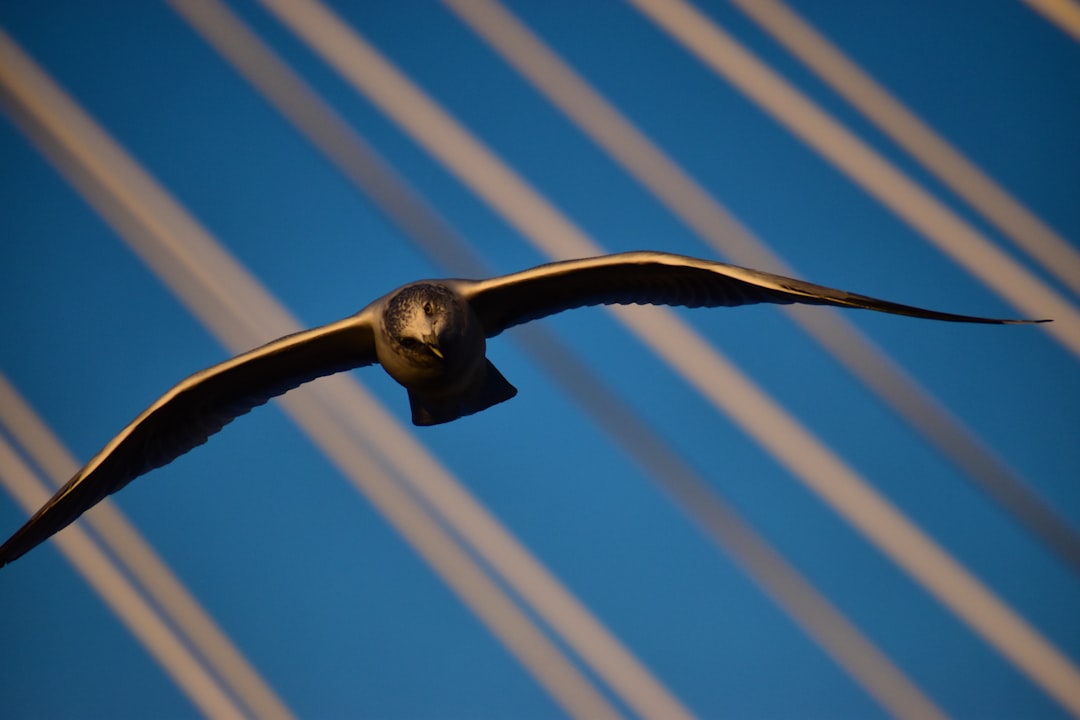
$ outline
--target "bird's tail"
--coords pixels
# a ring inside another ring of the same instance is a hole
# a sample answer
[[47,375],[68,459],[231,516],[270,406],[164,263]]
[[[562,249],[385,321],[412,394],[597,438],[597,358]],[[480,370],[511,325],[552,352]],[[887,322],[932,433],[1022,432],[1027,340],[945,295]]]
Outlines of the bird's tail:
[[449,422],[464,416],[476,413],[513,398],[517,393],[516,389],[489,360],[485,360],[486,366],[484,371],[463,394],[449,398],[431,399],[410,390],[409,397],[413,424],[419,426],[430,426]]

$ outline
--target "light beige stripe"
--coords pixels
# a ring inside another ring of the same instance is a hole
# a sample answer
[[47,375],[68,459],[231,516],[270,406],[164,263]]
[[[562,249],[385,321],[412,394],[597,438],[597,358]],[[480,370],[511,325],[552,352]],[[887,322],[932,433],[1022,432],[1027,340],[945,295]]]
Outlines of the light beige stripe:
[[[715,245],[745,264],[793,274],[679,167],[547,47],[501,4],[488,0],[443,0],[446,4],[547,98],[688,225]],[[885,656],[832,608],[818,612],[828,602],[806,591],[790,578],[772,583],[773,595],[783,590],[792,594],[777,599],[849,674],[896,717],[919,718],[942,715],[941,711]],[[741,554],[741,561],[757,579],[778,577],[775,553],[769,548],[757,549],[762,541],[747,534],[745,544],[740,536],[730,538],[727,547],[756,547]],[[730,531],[734,512],[721,505],[705,519],[711,536]],[[682,503],[697,510],[719,502],[714,498],[697,497],[693,502]],[[827,312],[828,319],[847,326],[835,313]],[[796,322],[808,316],[793,314]],[[709,494],[707,487],[695,494]],[[845,346],[839,352],[849,356]]]
[[[795,621],[895,716],[923,720],[944,717],[944,713],[919,691],[879,650],[722,499],[697,472],[680,459],[625,403],[540,324],[522,326],[512,339],[523,345],[523,351],[562,384],[568,395],[581,405],[636,458],[665,492]],[[311,88],[227,9],[211,2],[172,2],[205,38],[365,194],[372,198],[389,217],[448,273],[456,277],[484,277],[492,274],[454,231],[423,202]]]
[[1014,665],[1074,715],[1080,716],[1080,673],[1070,659],[951,556],[860,477],[855,470],[843,462],[727,360],[714,354],[705,341],[686,325],[670,323],[659,308],[623,308],[614,308],[626,324],[653,331],[659,354],[764,447],[840,515]]
[[699,11],[681,0],[628,0],[708,66],[732,84],[851,179],[1027,317],[1054,319],[1040,327],[1080,358],[1080,310],[992,244],[972,226],[922,188],[746,50],[734,37],[730,36]]
[[947,185],[993,223],[1014,242],[1075,293],[1080,294],[1080,254],[1062,237],[930,127],[792,9],[780,0],[733,0],[734,4],[754,20],[844,98]]
[[[580,637],[564,637],[570,647],[596,644],[589,656],[601,676],[630,670],[635,680],[650,681],[638,663],[566,589],[507,531],[359,385],[346,375],[337,375],[283,398],[286,411],[414,548],[462,600],[569,714],[583,718],[617,718],[620,714],[452,537],[392,478],[396,472],[428,495],[423,499],[434,507],[440,506],[440,492],[455,500],[457,508],[440,508],[458,535],[474,538],[473,548],[492,565],[514,564],[517,591],[554,626],[568,626],[580,631]],[[19,51],[15,91],[21,123],[48,156],[133,249],[231,350],[238,352],[301,328],[295,319],[184,210],[38,68]],[[409,477],[405,460],[431,473],[421,480]],[[476,532],[495,539],[498,548],[475,542]],[[688,716],[680,706],[665,704],[671,718]],[[474,526],[462,528],[455,514],[463,509]],[[357,424],[343,428],[341,418],[350,417]],[[8,42],[9,55],[18,50]],[[502,563],[490,559],[493,551]]]
[[[673,313],[660,307],[610,308],[627,327],[676,369],[721,411],[725,412],[840,514],[1011,661],[1067,707],[1080,711],[1080,673],[1059,651],[889,503]],[[552,258],[580,257],[601,254],[600,248],[377,52],[374,48],[324,6],[310,0],[262,0],[267,7],[353,85],[536,246]]]
[[[389,169],[374,148],[357,136],[348,123],[321,98],[226,6],[216,0],[170,0],[169,4],[203,39],[219,53],[356,186],[373,200],[402,231],[414,238],[443,235],[437,226],[441,223],[431,207],[408,191],[406,181]],[[423,249],[443,266],[459,265],[460,251],[440,248],[441,242],[424,242]],[[481,276],[471,268],[453,272],[456,277]]]
[[[455,536],[444,530],[425,508],[382,467],[387,459],[370,454],[375,440],[366,431],[341,420],[351,414],[360,415],[380,408],[352,379],[339,375],[312,386],[309,392],[299,391],[280,400],[292,418],[353,484],[370,501],[521,664],[570,716],[584,720],[618,720],[622,715],[499,586],[472,557]],[[431,484],[438,486],[447,473],[440,465]],[[542,577],[533,584],[542,591],[551,589]],[[529,568],[523,574],[536,576]],[[532,588],[524,588],[525,598]]]
[[[114,503],[106,502],[84,518],[141,588],[153,601],[246,707],[257,718],[278,719],[291,718],[292,714],[240,652]],[[31,460],[43,470],[57,489],[72,476],[79,468],[73,457],[0,372],[0,423],[22,447]]]
[[1080,6],[1069,0],[1024,0],[1027,4],[1080,43]]
[[[198,710],[209,718],[242,720],[245,716],[201,664],[102,551],[78,522],[57,535],[55,539],[60,551],[107,606]],[[49,499],[51,493],[0,434],[0,481],[28,514],[33,513]],[[4,38],[0,30],[0,44]]]
[[[697,182],[605,99],[505,8],[493,0],[450,0],[446,4],[583,131],[688,226],[722,254],[737,263],[795,277],[800,275],[753,235]],[[943,454],[969,475],[971,479],[1080,573],[1080,538],[1070,524],[1036,494],[961,422],[836,310],[783,305],[782,310]]]

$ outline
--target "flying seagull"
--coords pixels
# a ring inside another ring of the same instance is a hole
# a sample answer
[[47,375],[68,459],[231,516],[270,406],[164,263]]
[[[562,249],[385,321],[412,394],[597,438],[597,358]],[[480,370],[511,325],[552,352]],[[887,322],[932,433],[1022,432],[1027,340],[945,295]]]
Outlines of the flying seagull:
[[518,392],[486,357],[486,340],[511,327],[574,308],[604,304],[642,304],[713,307],[762,303],[827,305],[866,309],[933,320],[993,324],[1016,324],[1046,321],[993,319],[938,312],[872,298],[738,266],[659,252],[631,252],[541,265],[525,271],[484,280],[424,280],[401,286],[346,319],[282,338],[197,373],[180,382],[127,425],[0,548],[0,566],[12,562],[74,521],[86,510],[146,472],[166,464],[204,442],[232,420],[273,397],[322,376],[377,363],[407,391],[414,425],[424,426],[449,422],[511,399]]

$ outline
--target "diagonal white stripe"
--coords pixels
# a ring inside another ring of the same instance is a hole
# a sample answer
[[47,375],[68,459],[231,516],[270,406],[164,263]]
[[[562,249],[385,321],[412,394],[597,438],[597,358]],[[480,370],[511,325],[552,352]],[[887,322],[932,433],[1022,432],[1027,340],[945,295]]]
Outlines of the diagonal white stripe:
[[[797,477],[975,631],[1062,704],[1080,714],[1080,671],[1055,647],[885,499],[717,351],[669,310],[653,307],[609,308],[629,329],[681,373],[683,377],[769,451]],[[310,0],[262,0],[263,4],[317,52],[322,58],[543,252],[554,258],[581,257],[602,254],[602,250],[372,47],[321,3]]]
[[[444,0],[447,5],[584,132],[699,236],[734,262],[794,277],[799,275],[749,231],[682,168],[650,140],[504,7],[493,0]],[[917,430],[931,444],[966,473],[986,492],[1080,572],[1080,536],[1064,518],[1025,484],[986,445],[840,313],[831,309],[784,306],[780,309]]]
[[[498,1],[492,0],[443,0],[446,5],[573,122],[697,233],[738,262],[794,276],[794,272],[757,240],[678,165],[644,135]],[[853,627],[840,627],[847,622],[832,609],[820,612],[813,609],[828,602],[803,591],[797,591],[795,582],[784,580],[775,585],[791,593],[779,601],[847,672],[896,717],[922,718],[944,714],[866,638]],[[712,535],[737,532],[742,523],[718,499],[699,496],[712,494],[705,486],[699,491],[683,490],[697,497],[682,504],[698,519],[706,509],[719,502],[708,515],[711,521],[704,523]],[[771,577],[780,571],[765,550],[748,550],[738,556],[756,579]],[[815,309],[816,313],[789,313],[798,324],[811,320],[850,329],[857,342],[861,337],[851,324],[829,309]],[[849,345],[828,347],[847,364],[853,354]],[[761,541],[748,536],[745,548]],[[730,537],[729,548],[740,541]]]
[[[287,412],[455,592],[568,712],[579,718],[614,718],[620,715],[469,554],[409,493],[414,491],[487,561],[601,675],[616,687],[629,684],[650,717],[682,718],[690,715],[606,629],[371,396],[346,374],[324,379],[281,400]],[[132,248],[234,353],[300,329],[299,324],[253,277],[5,36],[0,35],[5,60],[14,75],[10,88],[20,105],[24,128]],[[394,474],[408,482],[407,490],[397,485]]]
[[[733,558],[750,577],[876,699],[895,716],[923,720],[945,715],[836,608],[729,506],[694,469],[688,466],[632,410],[540,323],[519,327],[513,339],[524,345],[524,352],[558,380],[569,396],[581,405],[641,463],[657,482],[724,552]],[[439,263],[445,272],[457,277],[483,277],[491,274],[451,227],[435,215],[433,210],[371,150],[360,136],[237,17],[219,4],[202,0],[173,0],[173,6],[247,79],[404,232]],[[470,4],[471,8],[487,9],[487,5]]]
[[[167,617],[255,717],[277,720],[291,718],[292,714],[161,558],[156,553],[115,504],[106,500],[85,516],[85,522],[89,524],[129,574]],[[0,423],[25,450],[30,459],[48,474],[54,487],[58,488],[78,471],[77,462],[4,376],[0,373]]]
[[[94,591],[200,712],[211,718],[242,720],[245,716],[184,644],[101,550],[78,522],[57,535],[56,541],[61,552]],[[49,499],[51,492],[19,457],[11,446],[0,435],[0,482],[30,515]]]
[[791,8],[779,0],[733,0],[734,4],[753,19],[851,104],[966,201],[996,225],[1017,245],[1038,261],[1047,272],[1055,276],[1075,293],[1080,295],[1080,253],[1035,214],[938,134]]
[[1080,358],[1080,310],[1001,251],[969,224],[840,124],[796,88],[758,60],[733,37],[716,26],[709,18],[682,0],[628,0],[635,7],[783,125],[974,276],[1029,318],[1052,318],[1054,322],[1039,326]]

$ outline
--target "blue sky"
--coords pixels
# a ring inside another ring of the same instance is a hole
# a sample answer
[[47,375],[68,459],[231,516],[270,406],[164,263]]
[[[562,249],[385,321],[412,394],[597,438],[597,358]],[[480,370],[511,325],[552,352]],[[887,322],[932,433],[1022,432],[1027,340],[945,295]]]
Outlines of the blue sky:
[[[563,717],[569,711],[276,404],[240,419],[192,453],[132,484],[112,498],[287,708],[299,717]],[[648,470],[511,331],[489,343],[489,357],[521,392],[513,401],[444,427],[411,429],[406,394],[376,367],[351,373],[581,604],[670,697],[697,717],[886,717],[891,711],[747,570],[736,549],[717,542],[671,494],[671,477]],[[0,3],[0,29],[305,327],[337,320],[407,280],[452,274],[360,191],[168,4]],[[1028,315],[935,244],[942,224],[922,232],[629,3],[506,2],[512,13],[803,279],[943,311],[1006,317]],[[813,457],[786,464],[608,312],[588,308],[543,323],[619,400],[607,412],[634,418],[686,465],[937,708],[952,717],[1068,717],[1067,702],[1040,684],[1039,674],[972,626],[967,609],[951,606],[804,481]],[[64,445],[83,462],[174,382],[233,353],[38,145],[5,84],[0,123],[0,372]],[[1077,251],[1080,172],[1080,44],[1024,3],[792,2],[793,9]],[[1072,673],[1080,662],[1080,573],[775,307],[674,311],[900,515],[1056,652]],[[416,3],[336,3],[336,15],[604,251],[654,249],[730,261],[674,214],[520,75],[447,6]],[[960,326],[850,311],[849,319],[1075,534],[1080,526],[1080,373],[1065,317],[1055,327]],[[0,571],[0,699],[9,717],[191,717],[205,712],[50,543]],[[551,259],[532,237],[371,97],[359,91],[267,5],[233,1],[229,8],[342,116],[465,243],[449,252],[459,263],[471,252],[493,273],[511,272]],[[1076,313],[1078,293],[846,101],[763,28],[731,4],[697,3],[701,12],[914,183],[948,214]],[[630,717],[647,713],[473,546],[472,556],[610,707]],[[14,531],[28,515],[9,493],[0,492],[0,533]],[[44,464],[5,418],[0,438],[38,472]],[[208,669],[245,714],[260,714],[210,665]],[[464,533],[432,510],[455,540]],[[5,488],[15,469],[0,464]]]

